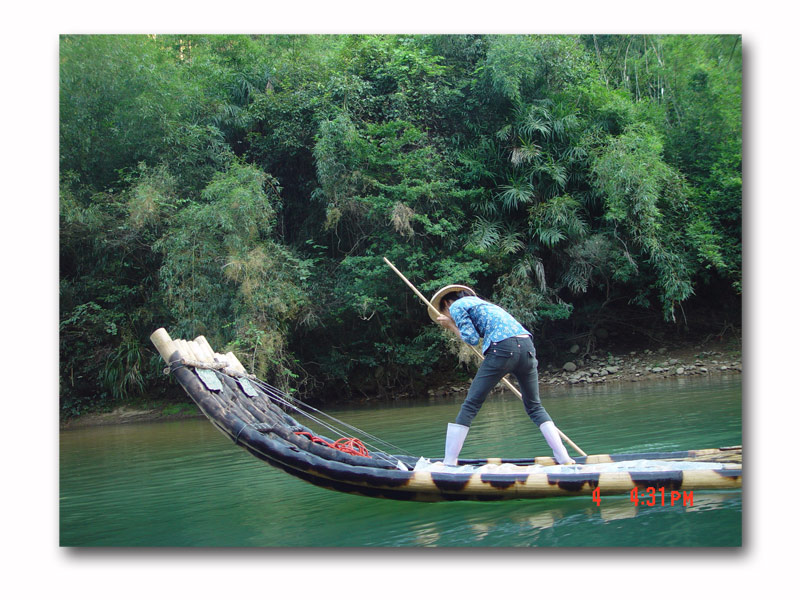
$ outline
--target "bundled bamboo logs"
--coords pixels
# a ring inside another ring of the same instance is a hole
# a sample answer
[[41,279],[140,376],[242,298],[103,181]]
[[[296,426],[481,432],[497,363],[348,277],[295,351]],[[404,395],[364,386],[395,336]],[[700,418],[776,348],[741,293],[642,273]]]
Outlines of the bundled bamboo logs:
[[[160,328],[151,335],[151,340],[164,360],[168,365],[178,360],[182,365],[205,369],[219,370],[233,377],[245,377],[249,374],[236,356],[231,352],[221,354],[214,351],[204,336],[198,336],[194,340],[172,339],[164,328]],[[177,358],[172,357],[178,352]]]

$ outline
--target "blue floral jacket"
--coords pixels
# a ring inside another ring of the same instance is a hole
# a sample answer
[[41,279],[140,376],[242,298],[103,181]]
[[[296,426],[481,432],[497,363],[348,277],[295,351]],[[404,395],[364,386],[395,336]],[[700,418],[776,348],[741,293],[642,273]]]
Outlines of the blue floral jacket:
[[462,339],[470,345],[477,345],[481,337],[483,338],[482,353],[486,352],[492,342],[498,342],[508,338],[520,335],[532,335],[523,326],[507,312],[498,306],[474,296],[469,296],[457,300],[450,305],[450,314],[459,329]]

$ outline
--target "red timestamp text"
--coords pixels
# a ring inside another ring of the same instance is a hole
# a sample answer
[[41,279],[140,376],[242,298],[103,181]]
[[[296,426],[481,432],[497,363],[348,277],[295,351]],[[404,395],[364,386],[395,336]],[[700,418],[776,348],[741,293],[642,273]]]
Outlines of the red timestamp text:
[[[629,498],[632,503],[637,506],[641,505],[646,506],[672,506],[679,505],[693,507],[693,491],[681,491],[673,490],[669,491],[664,487],[648,487],[641,490],[637,487],[630,490]],[[598,487],[592,491],[592,500],[599,506],[601,501],[600,488]]]
[[630,493],[630,501],[637,506],[640,504],[647,506],[666,506],[668,501],[670,506],[680,505],[685,506],[693,506],[693,491],[680,491],[674,490],[667,492],[664,487],[657,488],[649,487],[641,491],[638,487],[632,489]]

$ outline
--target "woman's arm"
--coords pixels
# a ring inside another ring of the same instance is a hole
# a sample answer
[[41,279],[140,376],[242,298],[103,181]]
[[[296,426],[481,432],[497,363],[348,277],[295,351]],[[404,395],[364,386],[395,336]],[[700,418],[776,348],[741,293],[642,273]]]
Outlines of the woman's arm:
[[[452,324],[453,328],[447,327],[459,334],[463,341],[471,345],[477,345],[480,341],[480,337],[472,322],[466,309],[460,305],[457,301],[450,306],[449,317],[445,313],[443,316],[447,317]],[[443,326],[448,326],[443,323]]]

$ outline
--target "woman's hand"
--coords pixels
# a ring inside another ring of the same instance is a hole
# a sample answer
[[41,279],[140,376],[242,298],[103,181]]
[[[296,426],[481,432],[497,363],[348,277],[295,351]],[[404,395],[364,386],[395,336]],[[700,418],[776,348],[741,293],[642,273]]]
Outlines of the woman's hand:
[[459,330],[454,321],[451,317],[441,313],[437,317],[437,322],[443,327],[452,331],[457,334],[460,334]]

